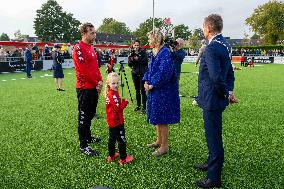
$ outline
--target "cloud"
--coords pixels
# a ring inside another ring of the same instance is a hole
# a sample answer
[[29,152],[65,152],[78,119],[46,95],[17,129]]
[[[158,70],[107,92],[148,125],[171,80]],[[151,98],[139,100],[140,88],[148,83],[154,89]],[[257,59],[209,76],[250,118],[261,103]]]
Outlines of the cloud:
[[[245,25],[245,20],[257,6],[265,3],[269,0],[214,0],[180,0],[176,1],[170,0],[155,0],[155,17],[165,18],[166,17],[170,17],[174,25],[183,24],[187,25],[191,29],[199,28],[202,27],[203,19],[209,14],[214,13],[218,13],[222,15],[224,22],[224,35],[236,38],[244,37],[243,36],[244,31],[248,32],[248,26]],[[105,17],[110,17],[125,23],[131,30],[135,30],[139,25],[141,23],[152,16],[152,6],[153,0],[71,0],[56,0],[62,6],[64,11],[71,13],[79,20],[82,22],[92,22],[96,27],[99,27]],[[48,0],[42,0],[24,1],[20,0],[6,1],[2,0],[0,8],[0,25],[1,27],[0,32],[8,33],[11,38],[16,30],[20,29],[23,34],[34,35],[33,22],[36,15],[36,10],[41,8],[41,5]]]

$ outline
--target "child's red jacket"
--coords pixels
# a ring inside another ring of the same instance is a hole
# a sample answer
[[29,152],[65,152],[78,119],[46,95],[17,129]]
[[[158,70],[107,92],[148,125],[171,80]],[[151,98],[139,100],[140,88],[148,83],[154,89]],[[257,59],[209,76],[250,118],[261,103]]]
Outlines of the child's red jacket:
[[106,119],[109,126],[110,127],[115,127],[124,124],[124,122],[123,111],[126,107],[128,103],[129,102],[124,99],[121,99],[118,92],[110,89],[106,98],[106,114],[107,118]]

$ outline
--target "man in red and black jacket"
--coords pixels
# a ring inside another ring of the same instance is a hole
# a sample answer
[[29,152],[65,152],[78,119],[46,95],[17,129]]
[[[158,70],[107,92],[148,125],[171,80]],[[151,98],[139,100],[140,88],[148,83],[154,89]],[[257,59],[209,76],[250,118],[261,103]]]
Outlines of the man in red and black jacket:
[[89,156],[95,156],[99,154],[88,145],[90,143],[98,142],[102,139],[95,137],[91,136],[91,129],[90,131],[91,121],[96,113],[96,109],[98,101],[98,97],[103,83],[101,74],[99,68],[97,56],[92,45],[94,41],[96,36],[96,32],[94,26],[90,23],[85,23],[80,27],[80,31],[82,36],[82,40],[74,46],[74,50],[72,56],[74,62],[76,74],[76,87],[78,102],[78,131],[80,143],[80,148],[81,152]]

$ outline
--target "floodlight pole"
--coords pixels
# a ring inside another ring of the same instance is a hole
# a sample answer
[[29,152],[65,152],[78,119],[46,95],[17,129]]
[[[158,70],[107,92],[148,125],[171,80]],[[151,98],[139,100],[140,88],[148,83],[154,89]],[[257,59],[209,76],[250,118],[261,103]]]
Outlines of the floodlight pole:
[[154,8],[155,1],[153,0],[153,32],[155,28],[154,20],[155,16],[154,11],[155,6]]

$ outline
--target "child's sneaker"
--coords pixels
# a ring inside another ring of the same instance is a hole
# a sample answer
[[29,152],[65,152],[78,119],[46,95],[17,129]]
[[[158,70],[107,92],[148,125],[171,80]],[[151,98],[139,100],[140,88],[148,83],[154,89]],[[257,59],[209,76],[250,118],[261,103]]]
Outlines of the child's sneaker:
[[134,157],[132,156],[127,156],[125,159],[125,160],[120,159],[118,162],[120,165],[125,165],[123,164],[131,163],[134,159]]
[[109,163],[115,160],[119,155],[118,153],[115,153],[113,157],[109,156],[107,158],[107,162],[109,162]]

